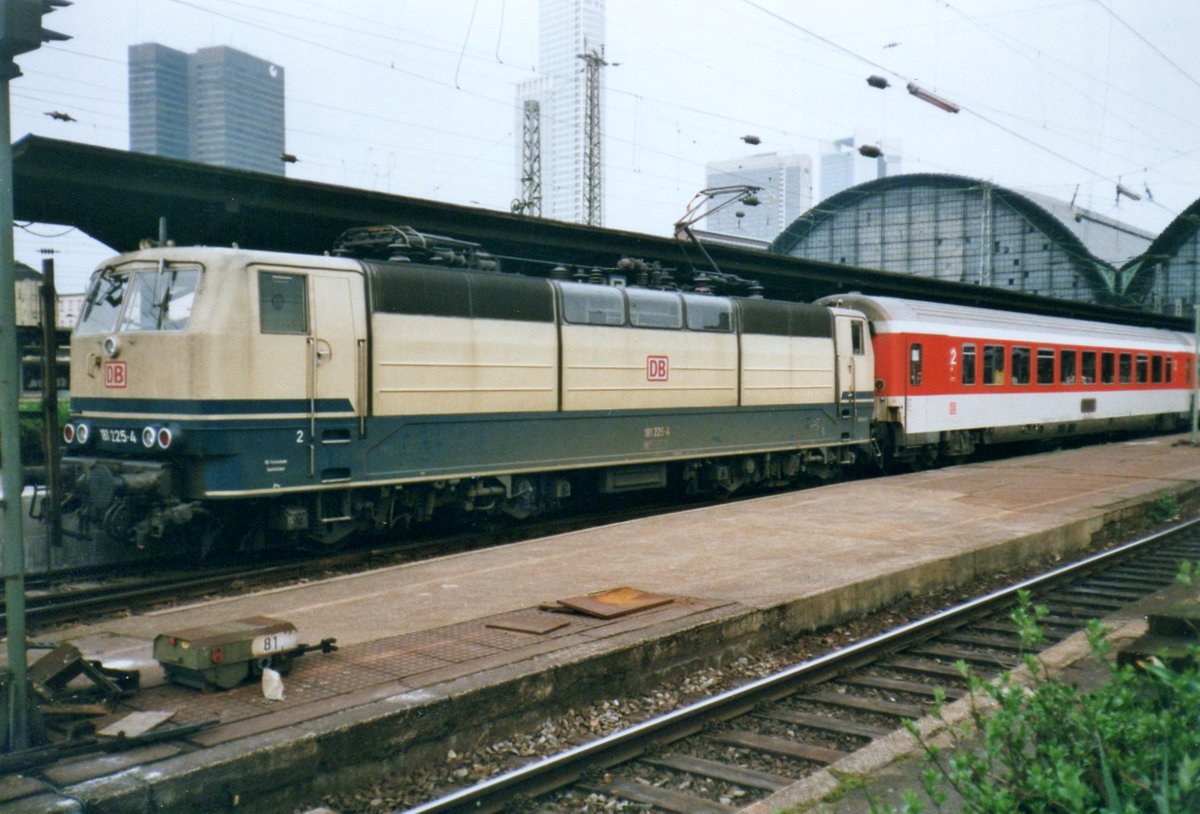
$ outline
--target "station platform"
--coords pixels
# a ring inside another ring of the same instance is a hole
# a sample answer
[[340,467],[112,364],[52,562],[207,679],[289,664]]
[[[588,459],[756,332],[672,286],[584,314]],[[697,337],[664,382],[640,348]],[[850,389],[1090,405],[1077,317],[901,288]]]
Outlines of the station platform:
[[[1140,514],[1167,493],[1182,497],[1200,488],[1200,452],[1177,437],[1160,437],[839,484],[679,512],[353,575],[118,619],[53,633],[109,667],[140,670],[143,690],[125,704],[128,710],[173,712],[175,724],[212,720],[218,724],[189,737],[122,752],[86,755],[0,778],[0,811],[283,811],[334,789],[445,757],[446,746],[464,751],[515,730],[535,727],[554,712],[588,700],[632,693],[705,664],[864,614],[901,598],[964,583],[980,575],[1013,570],[1026,561],[1081,550],[1106,524]],[[338,653],[304,655],[285,678],[284,700],[268,702],[256,682],[212,693],[165,683],[150,650],[155,635],[253,616],[277,617],[295,623],[304,642],[337,637]],[[673,601],[612,619],[556,612],[542,606],[622,587],[631,587]]]

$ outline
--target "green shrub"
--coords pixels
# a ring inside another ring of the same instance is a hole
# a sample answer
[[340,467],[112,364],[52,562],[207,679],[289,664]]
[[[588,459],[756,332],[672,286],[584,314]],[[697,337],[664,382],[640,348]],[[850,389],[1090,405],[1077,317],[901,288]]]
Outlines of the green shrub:
[[[952,809],[970,814],[1086,814],[1177,814],[1200,811],[1200,672],[1194,669],[1172,670],[1155,660],[1138,668],[1112,666],[1105,658],[1109,647],[1102,624],[1093,620],[1087,631],[1093,651],[1111,673],[1105,685],[1087,694],[1061,681],[1048,678],[1043,665],[1032,655],[1023,660],[1035,677],[1032,687],[1019,686],[1008,672],[992,683],[970,676],[971,690],[996,702],[991,710],[973,706],[967,724],[951,730],[952,744],[942,749],[918,735],[929,763],[921,782],[934,811],[947,809],[947,784],[962,800]],[[1035,631],[1045,608],[1032,606],[1026,594],[1012,617],[1023,632]],[[874,814],[915,814],[928,810],[918,794],[908,792],[901,807],[872,805]],[[940,701],[934,715],[941,715]]]

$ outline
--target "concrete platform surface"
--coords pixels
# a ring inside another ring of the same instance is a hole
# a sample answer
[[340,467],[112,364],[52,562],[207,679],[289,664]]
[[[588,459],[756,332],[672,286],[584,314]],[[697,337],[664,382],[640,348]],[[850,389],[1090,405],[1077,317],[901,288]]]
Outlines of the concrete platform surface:
[[[142,669],[144,689],[128,709],[176,710],[175,721],[217,720],[220,724],[194,737],[117,755],[87,756],[0,780],[0,810],[177,811],[222,810],[276,811],[339,783],[360,782],[440,754],[450,733],[464,746],[534,722],[593,693],[598,697],[628,692],[695,667],[726,649],[762,646],[872,610],[899,598],[965,582],[978,575],[1016,567],[1027,558],[1066,553],[1086,545],[1096,531],[1169,493],[1186,493],[1200,485],[1200,452],[1170,436],[842,484],[740,501],[238,597],[121,618],[53,634],[107,665]],[[337,654],[304,656],[285,680],[285,700],[268,702],[254,684],[211,694],[164,684],[149,652],[154,635],[259,614],[293,621],[303,642],[334,636],[342,648]],[[610,620],[538,611],[538,603],[629,585],[676,600],[669,605]],[[564,627],[537,633],[547,618],[568,621]]]

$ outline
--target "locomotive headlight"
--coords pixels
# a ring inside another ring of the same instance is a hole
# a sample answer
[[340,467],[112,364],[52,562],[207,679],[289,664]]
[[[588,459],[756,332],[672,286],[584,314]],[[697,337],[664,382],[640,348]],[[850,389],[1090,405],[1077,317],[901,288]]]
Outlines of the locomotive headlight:
[[62,434],[64,442],[69,445],[75,442],[76,435],[76,429],[74,425],[70,423],[63,425]]
[[105,355],[110,358],[115,358],[119,355],[121,348],[120,338],[114,335],[110,335],[104,339],[102,345]]
[[147,426],[142,430],[141,438],[143,446],[149,449],[154,447],[157,433],[154,427]]
[[78,444],[82,446],[87,444],[90,434],[89,424],[80,422],[75,428],[75,438]]
[[161,427],[157,433],[157,443],[160,448],[165,451],[170,447],[173,440],[173,434],[170,428],[166,427]]

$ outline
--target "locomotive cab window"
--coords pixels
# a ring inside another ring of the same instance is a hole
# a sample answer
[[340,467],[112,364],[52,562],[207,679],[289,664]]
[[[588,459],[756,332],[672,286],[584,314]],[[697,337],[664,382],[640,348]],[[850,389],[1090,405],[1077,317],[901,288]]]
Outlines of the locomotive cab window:
[[1059,379],[1061,384],[1068,385],[1072,385],[1076,383],[1077,374],[1076,369],[1077,355],[1075,350],[1061,350],[1059,356]]
[[302,275],[259,271],[259,282],[260,329],[262,333],[295,334],[307,334],[307,313],[306,278]]
[[1003,385],[1005,381],[1005,350],[1003,346],[991,345],[985,345],[983,349],[983,376],[985,385]]
[[976,346],[973,344],[964,344],[962,347],[962,371],[961,378],[964,385],[976,385]]
[[613,325],[625,325],[625,301],[621,290],[615,287],[578,283],[560,283],[563,306],[563,317],[566,322],[574,324]]
[[1101,373],[1100,380],[1102,384],[1111,384],[1115,382],[1115,354],[1110,352],[1101,353]]
[[1022,385],[1030,383],[1031,349],[1028,347],[1014,347],[1012,350],[1012,383]]
[[865,355],[864,329],[863,322],[855,320],[850,323],[852,351],[853,355]]
[[915,343],[910,346],[910,382],[913,386],[922,384],[922,344]]
[[95,276],[88,294],[77,333],[84,335],[110,332],[181,331],[188,325],[200,277],[200,270],[195,267],[180,267],[160,263],[158,267],[121,273],[109,269]]
[[729,299],[693,294],[683,294],[682,296],[686,311],[687,326],[690,330],[728,332],[732,332],[732,304]]

